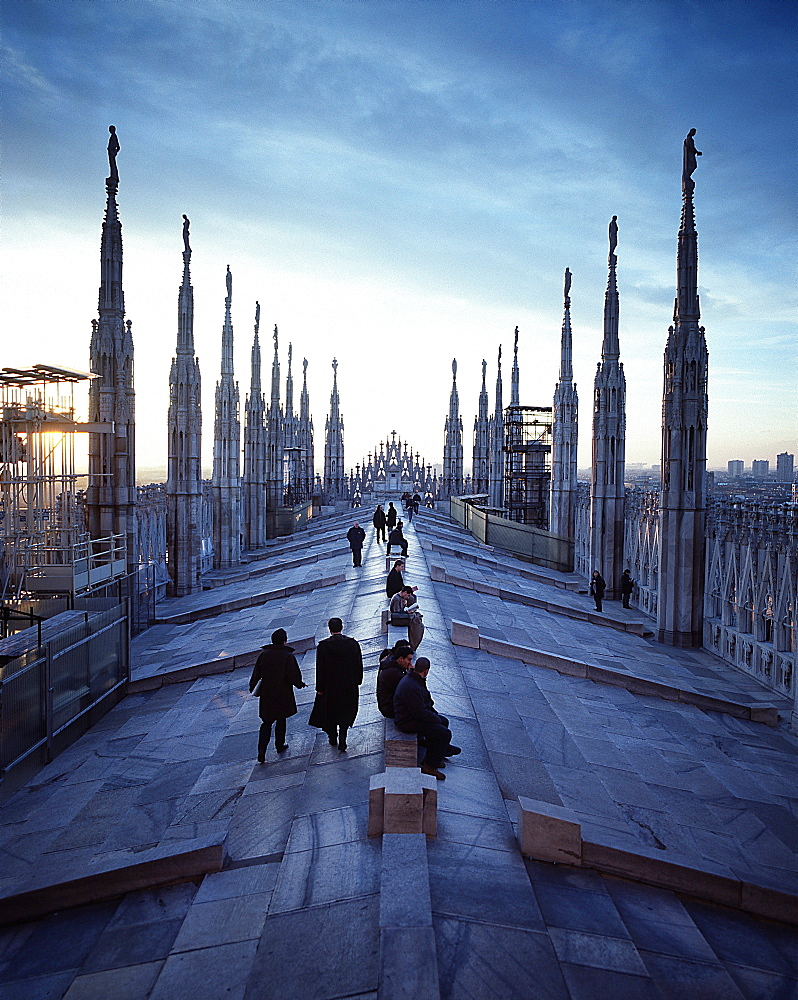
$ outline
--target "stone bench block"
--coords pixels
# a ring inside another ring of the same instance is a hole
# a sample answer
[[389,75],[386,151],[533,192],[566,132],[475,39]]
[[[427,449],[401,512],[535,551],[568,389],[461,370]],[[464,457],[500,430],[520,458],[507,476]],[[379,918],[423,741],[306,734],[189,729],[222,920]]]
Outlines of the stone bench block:
[[389,622],[391,615],[390,610],[386,608],[382,610],[381,615],[381,633],[386,634],[388,631]]
[[445,583],[464,589],[474,590],[475,589],[473,581],[446,573],[445,576]]
[[578,866],[582,864],[582,851],[581,826],[576,815],[572,810],[549,803],[534,800],[521,796],[519,800],[519,837],[522,855],[542,861],[571,864]]
[[20,892],[0,898],[0,925],[32,920],[62,909],[114,898],[131,891],[165,885],[196,878],[222,869],[225,855],[223,837],[198,837],[192,841],[166,841],[151,849],[139,852],[123,851],[104,857],[100,855],[70,877],[68,870],[62,872],[62,882],[40,880],[40,884],[33,884]]
[[777,727],[779,723],[779,713],[775,706],[767,704],[762,704],[758,705],[752,705],[750,709],[750,715],[751,721],[762,723],[771,727]]
[[480,639],[478,627],[452,619],[451,626],[451,641],[453,645],[476,649],[480,649]]
[[407,834],[423,833],[435,837],[437,830],[437,793],[436,780],[433,776],[422,774],[420,768],[390,768],[384,772],[373,775],[370,780],[368,836],[373,837],[386,833]]
[[430,566],[429,571],[431,581],[436,582],[445,582],[446,573],[442,567],[436,566]]
[[416,768],[418,764],[418,738],[416,734],[402,733],[391,719],[385,719],[385,767],[407,767]]

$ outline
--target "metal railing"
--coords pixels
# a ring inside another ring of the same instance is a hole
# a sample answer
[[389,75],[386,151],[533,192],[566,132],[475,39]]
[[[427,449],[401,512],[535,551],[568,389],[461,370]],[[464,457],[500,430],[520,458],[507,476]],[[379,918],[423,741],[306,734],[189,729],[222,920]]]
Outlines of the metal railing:
[[0,668],[0,797],[4,800],[35,772],[81,734],[122,696],[129,674],[129,624],[126,604],[93,614],[86,613],[83,622],[73,625],[40,646],[32,636],[31,648]]

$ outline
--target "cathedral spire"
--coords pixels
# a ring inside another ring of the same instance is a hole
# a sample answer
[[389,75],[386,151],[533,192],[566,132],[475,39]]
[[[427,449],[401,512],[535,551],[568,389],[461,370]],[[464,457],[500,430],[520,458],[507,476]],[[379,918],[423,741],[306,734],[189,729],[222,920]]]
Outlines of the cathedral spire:
[[176,347],[169,378],[167,511],[167,550],[170,596],[184,596],[201,590],[201,527],[202,485],[201,462],[201,383],[199,364],[194,354],[193,318],[194,306],[190,272],[191,249],[189,239],[190,220],[184,213],[182,230],[183,242],[183,272],[178,301],[178,326]]
[[297,446],[299,450],[299,470],[300,484],[305,496],[310,496],[314,491],[314,456],[313,423],[310,413],[309,396],[307,385],[307,371],[308,363],[307,359],[303,359],[303,383],[300,398],[300,408],[297,435]]
[[463,464],[462,421],[459,414],[459,398],[456,381],[457,369],[457,361],[453,358],[452,365],[453,382],[450,395],[449,412],[445,422],[445,434],[443,464],[443,490],[446,495],[456,495],[462,492],[463,484]]
[[220,378],[216,386],[214,432],[214,455],[212,485],[213,513],[214,568],[226,568],[240,564],[240,530],[241,516],[240,449],[239,394],[238,385],[234,379],[232,305],[232,275],[228,264],[226,274],[225,316],[222,334],[222,350]]
[[273,407],[276,404],[279,408],[280,396],[280,368],[278,352],[278,328],[276,324],[273,331],[274,351],[272,369],[271,392],[271,401]]
[[245,403],[244,458],[242,485],[242,523],[245,547],[250,550],[262,549],[266,540],[266,481],[265,404],[261,384],[261,350],[259,340],[260,304],[256,302],[253,343],[251,353],[251,379],[250,390]]
[[490,432],[490,425],[488,409],[489,405],[486,384],[486,375],[487,363],[483,358],[482,365],[482,383],[478,403],[478,414],[475,419],[472,464],[472,489],[475,494],[487,494],[489,490]]
[[570,293],[572,274],[566,267],[564,286],[564,311],[561,338],[561,357],[559,382],[555,388],[553,410],[551,502],[550,507],[550,531],[568,538],[574,538],[577,480],[578,396],[573,382],[572,357],[572,341],[570,308],[571,304]]
[[604,331],[601,361],[598,366],[594,382],[594,396],[590,527],[591,571],[597,569],[606,582],[605,596],[609,599],[618,596],[623,566],[625,471],[625,376],[619,358],[618,320],[619,304],[616,277],[618,231],[617,216],[612,216],[609,226],[608,282],[604,305]]
[[677,288],[673,326],[669,329],[664,358],[663,424],[659,528],[659,594],[657,610],[659,641],[680,647],[701,646],[703,639],[704,553],[706,443],[708,408],[707,386],[708,356],[704,328],[699,325],[700,312],[697,288],[698,256],[693,200],[695,184],[692,178],[700,152],[696,150],[694,141],[695,129],[691,129],[684,141],[682,171],[682,209],[677,252]]
[[329,497],[339,497],[344,495],[344,447],[343,436],[344,424],[340,409],[340,405],[337,381],[338,361],[334,358],[332,362],[334,377],[330,400],[330,408],[326,423],[324,473],[324,488]]
[[504,495],[504,421],[502,375],[501,361],[502,357],[501,344],[498,349],[497,372],[494,413],[490,420],[490,489],[491,505],[496,508],[502,508]]
[[105,179],[106,206],[101,239],[101,278],[98,300],[98,321],[93,322],[90,349],[90,368],[100,377],[91,381],[89,391],[90,422],[113,424],[114,433],[89,434],[89,479],[86,498],[88,528],[91,536],[97,538],[117,534],[125,535],[127,547],[127,566],[130,571],[137,565],[135,446],[135,398],[133,376],[133,346],[130,321],[126,322],[122,277],[123,256],[121,224],[116,200],[119,178],[116,160],[120,146],[114,125],[109,127],[108,154],[110,175]]
[[286,385],[286,391],[285,414],[287,420],[293,418],[293,387],[292,364],[292,344],[289,342],[288,351],[288,363]]
[[514,333],[514,345],[513,364],[511,378],[511,405],[520,405],[519,380],[518,353],[518,345],[519,329],[516,325]]

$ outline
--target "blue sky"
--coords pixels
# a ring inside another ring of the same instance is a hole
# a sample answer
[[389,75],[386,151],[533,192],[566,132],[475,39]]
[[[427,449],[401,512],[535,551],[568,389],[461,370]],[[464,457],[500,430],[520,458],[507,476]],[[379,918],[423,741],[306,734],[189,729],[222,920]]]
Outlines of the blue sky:
[[491,407],[497,346],[504,346],[507,397],[513,328],[520,325],[521,402],[549,406],[558,373],[563,271],[571,267],[575,375],[581,398],[580,465],[589,465],[591,388],[600,348],[609,218],[619,216],[620,351],[627,377],[627,460],[659,462],[662,354],[673,307],[682,141],[691,126],[704,153],[695,175],[702,314],[710,352],[709,466],[795,451],[798,435],[795,307],[796,13],[790,2],[437,0],[339,0],[256,2],[245,0],[4,0],[3,13],[2,293],[7,330],[3,364],[50,362],[87,367],[91,317],[95,316],[108,123],[118,128],[127,311],[136,341],[138,464],[164,464],[168,372],[175,341],[183,211],[191,217],[196,341],[203,377],[206,454],[210,455],[214,387],[219,368],[225,266],[231,265],[237,372],[244,404],[256,298],[260,301],[268,383],[270,326],[279,325],[283,380],[288,340],[299,363],[306,356],[319,457],[334,357],[338,356],[347,463],[354,464],[394,427],[431,462],[440,462],[452,356],[457,357],[467,467],[483,357],[487,358]]

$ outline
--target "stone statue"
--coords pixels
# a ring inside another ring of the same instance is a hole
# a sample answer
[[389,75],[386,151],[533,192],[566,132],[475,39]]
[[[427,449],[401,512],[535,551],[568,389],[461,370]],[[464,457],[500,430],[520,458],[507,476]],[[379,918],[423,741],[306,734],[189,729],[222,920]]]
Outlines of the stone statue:
[[228,301],[231,301],[232,295],[232,276],[229,265],[227,265],[226,281],[227,297]]
[[482,360],[483,378],[483,382],[484,382],[486,375],[487,363],[485,359]]
[[453,359],[452,364],[452,368],[453,378],[456,378],[457,370],[457,363],[456,359]]
[[191,248],[189,242],[189,233],[190,221],[187,216],[188,215],[183,214],[183,230],[184,252],[191,253]]
[[570,292],[572,275],[570,271],[567,267],[565,271],[564,294],[564,298],[568,301]]
[[334,358],[332,362],[332,366],[334,373],[334,377],[337,377],[337,373],[338,363],[336,358]]
[[614,256],[617,245],[618,239],[618,233],[617,216],[613,216],[609,226],[609,254]]
[[256,335],[259,329],[260,315],[260,306],[258,301],[256,300],[255,326],[254,326]]
[[303,377],[306,377],[307,368],[308,366],[308,362],[306,358],[303,358]]
[[703,154],[697,150],[693,138],[696,132],[696,128],[691,128],[684,142],[683,151],[683,162],[682,185],[684,191],[691,191],[695,188],[692,179],[692,175],[697,165],[697,157]]
[[115,126],[109,125],[109,131],[110,135],[107,149],[110,169],[109,180],[118,183],[119,178],[116,161],[116,156],[120,149],[120,144],[116,132]]
[[514,349],[517,353],[518,343],[519,329],[516,325],[514,333]]
[[275,354],[277,354],[278,350],[278,327],[276,323],[273,330],[273,335]]

